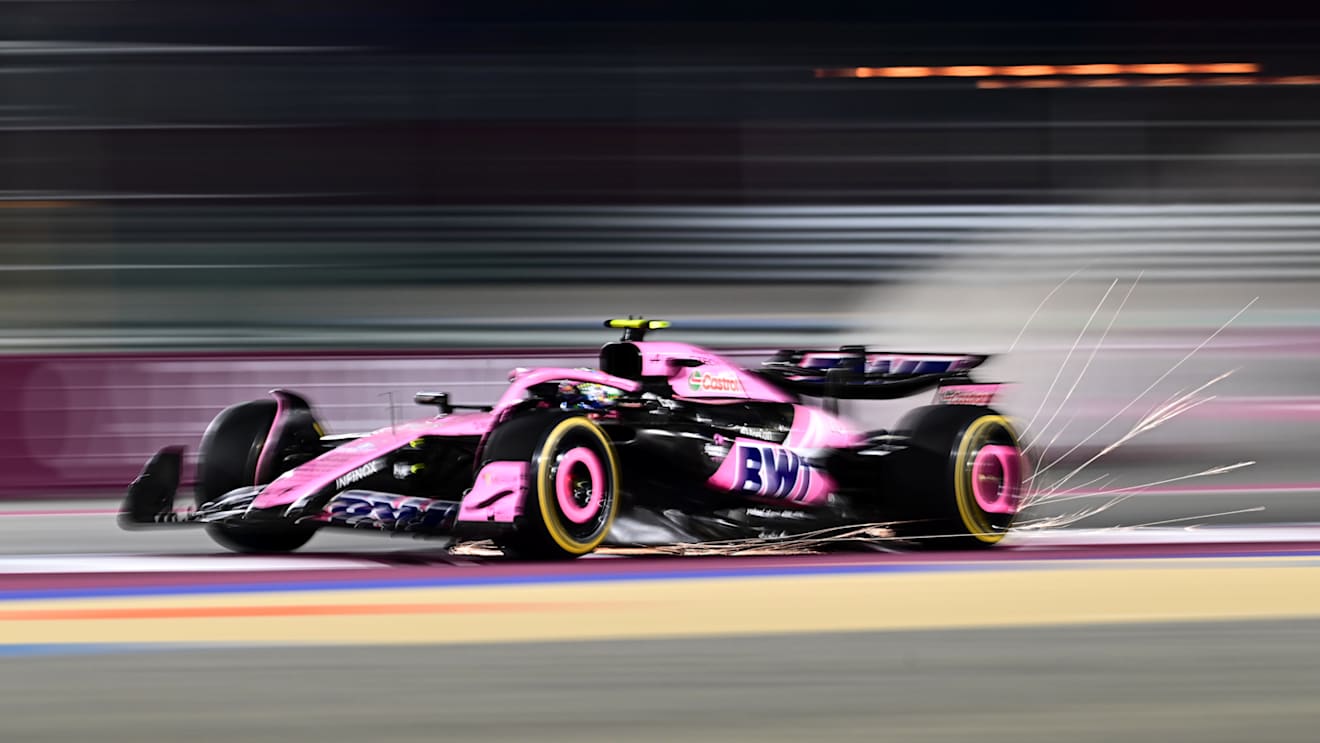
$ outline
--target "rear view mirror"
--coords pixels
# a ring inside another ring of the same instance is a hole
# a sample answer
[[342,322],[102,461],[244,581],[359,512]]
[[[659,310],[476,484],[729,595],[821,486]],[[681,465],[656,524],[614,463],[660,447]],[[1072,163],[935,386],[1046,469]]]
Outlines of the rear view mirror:
[[417,392],[414,397],[415,403],[422,405],[428,405],[437,407],[441,415],[447,415],[453,412],[453,407],[450,403],[448,393],[442,392]]

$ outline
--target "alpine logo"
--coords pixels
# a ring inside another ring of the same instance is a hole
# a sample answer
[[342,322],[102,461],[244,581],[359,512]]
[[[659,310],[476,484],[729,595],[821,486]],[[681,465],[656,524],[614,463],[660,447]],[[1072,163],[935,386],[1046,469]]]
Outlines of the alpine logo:
[[357,482],[381,470],[382,466],[381,460],[374,460],[364,465],[358,467],[336,479],[334,485],[337,490]]
[[358,527],[366,526],[401,531],[433,532],[449,528],[457,516],[460,504],[419,497],[407,497],[362,490],[351,490],[339,494],[327,505],[326,510],[330,521]]
[[737,375],[730,373],[719,373],[703,372],[699,370],[693,370],[687,380],[690,391],[695,392],[724,392],[738,394],[742,394],[743,390]]
[[773,498],[791,498],[797,501],[804,500],[809,492],[812,478],[812,468],[805,458],[789,450],[773,446],[744,445],[740,443],[736,448],[738,463],[737,489],[758,495]]

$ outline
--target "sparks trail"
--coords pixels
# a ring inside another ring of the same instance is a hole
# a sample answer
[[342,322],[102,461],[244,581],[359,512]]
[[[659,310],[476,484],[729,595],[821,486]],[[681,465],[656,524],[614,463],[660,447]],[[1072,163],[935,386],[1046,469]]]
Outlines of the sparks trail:
[[[1088,371],[1096,356],[1138,285],[1145,272],[1141,272],[1129,287],[1118,307],[1114,312],[1100,338],[1092,348],[1087,360],[1071,386],[1051,416],[1042,427],[1039,434],[1033,434],[1032,441],[1022,449],[1025,455],[1045,433],[1069,401]],[[1117,282],[1117,278],[1091,314],[1093,319],[1103,305]],[[1071,418],[1059,430],[1047,445],[1047,450],[1071,422]],[[1060,368],[1060,375],[1067,363],[1067,358]],[[1086,326],[1089,329],[1090,319]],[[1083,337],[1079,334],[1078,341]],[[1027,430],[1031,429],[1028,423]]]
[[[1263,506],[1255,506],[1246,508],[1187,517],[1183,517],[1143,523],[1129,527],[1134,529],[1158,526],[1196,519],[1202,519],[1241,514],[1261,512],[1267,509]],[[1202,524],[1192,524],[1188,529],[1196,528]]]
[[1037,315],[1053,296],[1075,277],[1083,271],[1089,268],[1090,263],[1078,269],[1065,278],[1050,291],[1038,304],[1027,319],[1006,353],[1011,353],[1015,348]]
[[1150,488],[1187,480],[1224,474],[1254,465],[1256,461],[1243,461],[1232,464],[1212,467],[1196,472],[1149,482],[1138,485],[1127,486],[1110,490],[1103,490],[1090,493],[1082,493],[1065,496],[1061,494],[1047,498],[1049,502],[1055,503],[1093,497],[1100,495],[1111,495],[1144,491]]
[[1055,503],[1062,498],[1059,497],[1080,491],[1086,487],[1113,480],[1114,476],[1107,473],[1098,476],[1058,493],[1052,493],[1052,499]]
[[1089,329],[1091,324],[1119,281],[1115,279],[1108,288],[1101,299],[1092,312],[1082,329],[1073,343],[1041,400],[1035,412],[1023,429],[1024,433],[1031,430],[1035,422],[1051,396],[1055,387],[1062,376],[1073,354]]
[[[1029,477],[1029,481],[1034,480],[1061,462],[1100,433],[1214,339],[1219,335],[1260,299],[1255,297],[1199,344],[1180,359],[1128,403],[1121,408],[1102,424],[1067,451]],[[1134,430],[1087,461],[1086,466],[1136,435],[1155,427],[1191,408],[1187,408],[1156,419],[1153,424],[1142,427],[1141,423],[1150,423],[1147,416]],[[1232,373],[1228,372],[1194,391],[1198,392]],[[1070,477],[1080,471],[1080,467],[1068,476]]]
[[[1074,477],[1099,459],[1140,435],[1156,428],[1188,411],[1213,400],[1214,396],[1200,398],[1194,397],[1200,392],[1230,376],[1234,370],[1229,370],[1189,392],[1181,395],[1144,416],[1126,433],[1062,477],[1041,494],[1046,497],[1057,490]],[[1050,469],[1061,462],[1066,456],[1076,450],[1076,446],[1026,479],[1033,482]],[[1135,400],[1122,408],[1120,413],[1131,407]],[[1106,427],[1114,418],[1104,424]]]
[[[1043,451],[1048,451],[1053,450],[1054,445],[1064,431],[1068,429],[1078,416],[1078,412],[1073,412],[1059,429],[1045,445]],[[1032,446],[1034,446],[1038,439],[1033,439],[1023,450],[1024,456]]]
[[[1052,504],[1075,500],[1109,496],[1110,500],[1102,504],[1072,513],[1019,523],[1015,529],[1028,530],[1065,527],[1109,510],[1131,497],[1138,495],[1153,487],[1186,480],[1223,474],[1254,465],[1255,461],[1245,461],[1229,465],[1213,467],[1197,472],[1126,487],[1058,497],[1052,497],[1048,494],[1035,500],[1033,504],[1047,502]],[[1064,493],[1074,492],[1075,488]]]
[[684,543],[651,547],[665,554],[688,555],[738,555],[814,551],[832,544],[847,543],[877,543],[896,539],[893,529],[895,522],[887,522],[831,527],[797,534],[774,537],[761,537],[686,544]]
[[[1184,387],[1151,409],[1126,433],[1046,488],[1039,487],[1042,477],[1105,429],[1220,334],[1258,301],[1257,296],[1168,369],[1139,394],[1096,429],[1067,451],[1024,479],[1027,490],[1021,498],[1021,509],[1048,502],[1052,504],[1078,499],[1110,496],[1106,502],[1070,513],[1018,523],[1017,529],[1055,528],[1070,525],[1108,510],[1151,487],[1196,478],[1222,474],[1255,464],[1249,462],[1213,467],[1197,472],[1138,485],[1089,493],[1076,492],[1089,485],[1112,480],[1110,476],[1102,475],[1067,490],[1061,489],[1098,460],[1140,435],[1155,429],[1189,411],[1215,399],[1214,395],[1200,396],[1207,389],[1230,376],[1235,370],[1223,373],[1189,392]],[[1041,442],[1082,381],[1142,278],[1140,273],[1127,291],[1076,377],[1054,411],[1037,432],[1032,429],[1063,375],[1070,361],[1118,282],[1114,280],[1095,307],[1066,355],[1035,412],[1022,430],[1031,433],[1031,440],[1021,449],[1024,455]],[[1019,340],[1035,317],[1052,296],[1081,271],[1073,273],[1051,291],[1032,313],[1018,336]],[[1073,422],[1072,416],[1045,444],[1044,451],[1050,451],[1062,433]]]
[[1015,531],[1028,531],[1065,528],[1109,510],[1137,494],[1133,493],[1124,495],[1115,496],[1105,503],[1073,512],[1021,522],[1013,526]]
[[[1187,411],[1214,398],[1195,398],[1196,394],[1230,375],[1229,371],[1189,392],[1181,394],[1147,414],[1125,435],[1070,472],[1047,489],[1034,491],[1023,499],[1022,508],[1045,503],[1055,504],[1078,499],[1109,496],[1110,500],[1100,505],[1072,513],[1022,523],[1018,526],[1025,529],[1058,528],[1071,525],[1109,510],[1131,497],[1152,487],[1196,478],[1219,475],[1253,465],[1254,461],[1239,462],[1234,464],[1212,467],[1198,472],[1159,480],[1138,485],[1097,492],[1067,495],[1058,493],[1063,485],[1098,459],[1136,436],[1153,429]],[[1064,492],[1071,493],[1078,488]]]

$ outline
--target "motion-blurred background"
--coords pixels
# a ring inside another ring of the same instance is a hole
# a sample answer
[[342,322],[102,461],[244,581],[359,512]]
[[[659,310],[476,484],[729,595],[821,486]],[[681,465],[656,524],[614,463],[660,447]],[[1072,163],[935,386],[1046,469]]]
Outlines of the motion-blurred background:
[[[1218,397],[1105,455],[1065,485],[1082,491],[1140,486],[1243,461],[1257,464],[1214,478],[1163,483],[1128,502],[1086,523],[1206,522],[1212,513],[1266,521],[1312,519],[1320,506],[1312,463],[1320,406],[1313,362],[1320,349],[1320,198],[1320,65],[1316,19],[1185,4],[1106,14],[1066,8],[745,7],[718,10],[703,3],[442,3],[75,0],[0,3],[0,334],[7,493],[109,489],[123,482],[156,445],[194,438],[217,408],[282,384],[307,391],[344,430],[388,421],[388,394],[441,385],[475,398],[493,395],[508,367],[550,359],[587,363],[605,317],[637,313],[672,319],[683,339],[744,351],[861,341],[895,349],[995,351],[989,373],[1018,383],[1004,404],[1025,423],[1035,452],[1060,475],[1107,448],[1159,404],[1232,370],[1202,394]],[[1104,493],[1053,506],[1053,514],[1111,502]]]

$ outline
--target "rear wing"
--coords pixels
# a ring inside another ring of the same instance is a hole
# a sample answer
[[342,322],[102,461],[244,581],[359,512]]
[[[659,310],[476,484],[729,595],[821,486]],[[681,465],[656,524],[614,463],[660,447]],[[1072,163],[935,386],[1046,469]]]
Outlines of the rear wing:
[[806,396],[843,399],[891,399],[908,396],[939,387],[973,384],[968,372],[986,361],[989,355],[870,351],[863,347],[846,346],[836,350],[780,350],[757,371],[762,377],[784,390]]

